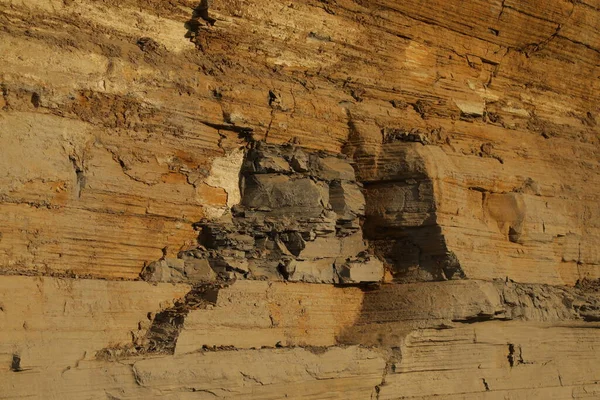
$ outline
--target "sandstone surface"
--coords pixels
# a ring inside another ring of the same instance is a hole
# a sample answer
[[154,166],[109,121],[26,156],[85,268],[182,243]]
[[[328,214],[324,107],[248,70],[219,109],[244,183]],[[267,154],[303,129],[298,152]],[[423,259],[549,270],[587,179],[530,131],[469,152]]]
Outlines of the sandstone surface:
[[0,399],[531,399],[600,398],[600,124],[600,2],[596,0],[456,0],[423,2],[415,0],[255,0],[0,0]]

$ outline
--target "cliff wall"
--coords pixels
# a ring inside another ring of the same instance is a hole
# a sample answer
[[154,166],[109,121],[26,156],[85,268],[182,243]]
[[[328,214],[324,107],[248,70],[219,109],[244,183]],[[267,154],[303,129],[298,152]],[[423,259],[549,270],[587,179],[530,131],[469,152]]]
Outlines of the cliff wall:
[[600,3],[596,0],[459,1],[323,0],[279,1],[202,0],[0,0],[0,399],[210,399],[217,398],[394,399],[599,398],[600,243]]

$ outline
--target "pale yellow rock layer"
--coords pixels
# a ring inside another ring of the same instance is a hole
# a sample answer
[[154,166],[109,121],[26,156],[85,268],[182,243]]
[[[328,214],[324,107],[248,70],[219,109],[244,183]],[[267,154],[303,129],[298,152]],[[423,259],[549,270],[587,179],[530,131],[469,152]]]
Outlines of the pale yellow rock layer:
[[[124,346],[149,322],[147,313],[154,314],[168,307],[190,289],[184,285],[150,285],[144,282],[117,282],[60,278],[2,277],[0,281],[0,334],[5,338],[1,346],[0,391],[2,399],[32,398],[39,399],[121,398],[134,399],[170,398],[175,399],[201,398],[274,399],[283,398],[334,399],[404,398],[502,398],[509,394],[518,398],[563,398],[564,393],[573,393],[575,398],[593,398],[598,391],[599,323],[579,321],[574,315],[554,315],[544,307],[562,299],[551,292],[538,292],[537,303],[525,291],[522,297],[509,297],[518,286],[484,282],[456,282],[391,285],[363,293],[360,289],[297,283],[238,282],[220,291],[213,307],[191,312],[189,330],[201,334],[201,321],[205,326],[204,336],[196,336],[198,342],[210,346],[219,345],[217,334],[241,337],[235,344],[254,347],[207,350],[186,348],[191,353],[171,355],[151,354],[121,356],[109,361],[95,358],[102,348]],[[346,329],[346,340],[353,345],[341,345],[335,339],[326,343],[318,341],[342,326]],[[283,328],[296,342],[267,345],[263,338],[276,339]],[[521,314],[502,314],[502,298],[521,307]],[[19,372],[12,370],[11,359],[16,353],[20,358]],[[271,327],[262,320],[270,314],[280,325]],[[376,339],[372,342],[358,331],[369,324],[368,332]],[[487,316],[493,320],[478,322],[469,318]],[[319,333],[323,336],[308,336],[302,331]],[[286,347],[304,341],[305,347]],[[492,319],[513,317],[513,322]],[[397,326],[388,330],[390,320]],[[293,322],[292,315],[302,317]]]
[[47,368],[65,369],[76,365],[78,360],[93,359],[98,351],[104,348],[124,346],[132,343],[132,335],[142,333],[150,326],[154,313],[170,306],[189,291],[190,287],[186,285],[161,284],[153,285],[143,282],[123,282],[82,279],[63,279],[39,277],[2,276],[0,280],[0,361],[1,371],[8,371],[14,354],[20,355],[22,368],[38,372]]

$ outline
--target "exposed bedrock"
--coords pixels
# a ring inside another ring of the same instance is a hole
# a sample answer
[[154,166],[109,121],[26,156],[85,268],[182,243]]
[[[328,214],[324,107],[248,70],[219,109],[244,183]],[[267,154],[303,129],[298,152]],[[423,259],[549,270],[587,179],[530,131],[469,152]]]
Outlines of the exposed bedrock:
[[346,283],[377,282],[383,280],[383,263],[368,250],[361,227],[365,206],[361,185],[356,181],[353,167],[345,157],[324,152],[312,152],[295,145],[271,145],[264,142],[252,142],[246,151],[238,173],[240,202],[225,210],[221,217],[196,223],[195,227],[199,230],[198,246],[180,252],[177,258],[164,258],[145,267],[141,275],[146,280],[151,281],[200,283],[223,279],[241,278],[298,281],[318,283]]
[[[227,206],[194,226],[199,230],[198,247],[181,251],[177,258],[162,259],[149,265],[142,275],[150,281],[212,281],[218,276],[330,283],[349,283],[386,281],[409,282],[457,279],[509,279],[525,282],[559,284],[573,284],[582,278],[595,277],[597,253],[593,245],[597,231],[593,222],[584,226],[589,235],[567,227],[570,221],[579,226],[577,211],[551,212],[561,207],[589,209],[590,205],[569,203],[565,198],[546,192],[543,185],[527,175],[527,171],[502,182],[477,176],[477,171],[468,170],[433,142],[442,140],[439,131],[419,136],[396,128],[392,133],[384,129],[376,141],[354,126],[353,133],[344,149],[349,158],[331,153],[311,151],[294,144],[275,145],[252,140],[245,150],[235,149],[214,163],[228,173],[210,182],[228,192]],[[483,145],[477,157],[487,158],[492,150]],[[384,278],[382,261],[388,273]]]
[[0,399],[131,400],[325,400],[399,400],[600,399],[600,31],[600,0],[591,0],[0,0]]
[[0,281],[0,331],[4,339],[0,345],[0,390],[5,399],[37,398],[92,399],[258,399],[303,398],[310,399],[429,398],[437,395],[460,398],[503,398],[514,395],[543,399],[551,394],[558,398],[595,398],[600,392],[598,377],[600,299],[596,283],[565,289],[547,285],[467,280],[382,285],[378,290],[320,284],[239,280],[228,285],[216,284],[196,286],[56,278],[7,276]]
[[[0,7],[3,58],[0,63],[0,143],[2,147],[0,267],[4,273],[85,276],[113,279],[136,279],[141,266],[165,255],[171,258],[197,238],[191,223],[219,217],[225,208],[239,203],[238,182],[229,175],[240,170],[239,133],[277,144],[293,142],[313,151],[346,152],[358,167],[357,180],[376,190],[365,197],[378,199],[378,185],[400,185],[385,197],[407,197],[406,208],[422,204],[411,212],[398,212],[405,228],[392,224],[401,239],[377,244],[395,280],[508,277],[517,281],[573,285],[580,278],[600,278],[598,214],[598,88],[598,6],[586,1],[516,2],[453,1],[423,9],[421,2],[357,2],[352,0],[251,3],[229,0],[210,2],[127,0],[122,2],[5,0]],[[402,162],[399,147],[417,148],[424,168],[387,173],[385,168]],[[401,231],[419,223],[408,216],[421,217],[420,234],[438,243],[428,250],[418,238],[408,242]],[[382,205],[389,222],[399,205]],[[449,258],[454,253],[462,273]],[[422,216],[434,213],[435,222]],[[424,201],[432,192],[433,204]]]
[[[567,185],[558,183],[557,177],[539,170],[547,167],[534,161],[518,158],[516,154],[502,153],[503,163],[495,162],[493,146],[483,145],[470,157],[456,157],[446,150],[454,144],[438,130],[419,137],[400,129],[390,138],[388,130],[383,129],[380,134],[373,126],[355,124],[344,152],[354,159],[358,179],[363,183],[366,202],[364,234],[375,254],[383,259],[394,280],[401,282],[470,278],[483,279],[508,278],[516,281],[571,285],[582,279],[596,276],[600,259],[595,244],[599,231],[595,221],[582,221],[582,215],[598,212],[598,204],[592,204],[583,199],[576,202],[569,200]],[[493,173],[484,172],[476,159],[497,164]],[[509,162],[513,165],[509,168],[503,166]]]
[[[209,183],[226,191],[228,195],[227,204],[211,213],[211,217],[197,223],[199,247],[189,246],[177,256],[150,263],[143,273],[144,278],[153,281],[213,281],[217,276],[314,282],[375,282],[383,279],[403,282],[473,278],[478,279],[508,278],[517,281],[557,284],[571,284],[588,277],[594,278],[598,259],[593,243],[597,230],[592,221],[586,221],[585,230],[589,235],[568,227],[570,222],[579,227],[577,208],[590,209],[588,204],[571,204],[564,198],[545,191],[544,186],[524,173],[503,182],[480,178],[476,171],[466,170],[434,142],[442,140],[439,131],[419,135],[396,128],[391,132],[383,129],[377,140],[369,139],[368,128],[356,126],[344,150],[350,159],[332,153],[311,151],[294,144],[277,145],[251,141],[247,149],[238,148],[215,160]],[[493,153],[490,147],[482,146],[477,156],[484,159]],[[389,275],[383,278],[382,260]],[[564,214],[552,212],[563,207]]]

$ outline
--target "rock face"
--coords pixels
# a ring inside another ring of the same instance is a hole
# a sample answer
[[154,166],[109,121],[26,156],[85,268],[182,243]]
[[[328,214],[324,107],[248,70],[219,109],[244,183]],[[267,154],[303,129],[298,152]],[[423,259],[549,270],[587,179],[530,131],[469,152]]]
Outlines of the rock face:
[[360,226],[360,218],[364,216],[365,201],[360,187],[356,182],[352,165],[342,157],[306,152],[296,146],[279,146],[256,142],[247,152],[239,173],[240,203],[225,211],[224,215],[215,221],[205,220],[194,225],[200,230],[197,248],[180,252],[177,259],[165,259],[152,263],[142,271],[141,277],[149,281],[176,282],[187,281],[193,283],[215,280],[218,274],[224,279],[233,278],[266,279],[328,283],[348,283],[377,282],[383,279],[383,263],[369,253]]
[[202,0],[0,0],[0,375],[0,399],[400,399],[600,398],[600,297],[600,173],[600,3],[595,0],[459,1],[323,0],[279,1]]

